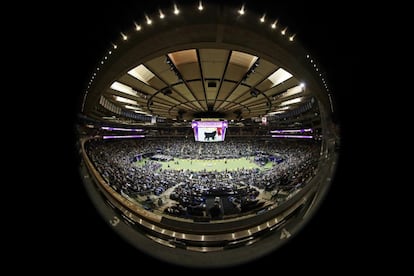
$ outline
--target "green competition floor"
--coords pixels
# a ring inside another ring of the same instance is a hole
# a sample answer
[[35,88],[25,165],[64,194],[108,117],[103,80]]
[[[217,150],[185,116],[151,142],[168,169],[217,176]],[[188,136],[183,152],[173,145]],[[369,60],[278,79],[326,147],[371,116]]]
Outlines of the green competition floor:
[[[158,162],[162,164],[162,169],[179,170],[184,169],[184,170],[188,169],[192,171],[204,171],[202,170],[211,171],[231,171],[244,168],[247,169],[259,168],[260,169],[267,169],[272,167],[272,163],[268,162],[265,166],[260,166],[253,162],[253,158],[224,159],[208,160],[195,160],[175,158],[173,161],[163,162]],[[144,165],[144,160],[134,163],[138,166]]]

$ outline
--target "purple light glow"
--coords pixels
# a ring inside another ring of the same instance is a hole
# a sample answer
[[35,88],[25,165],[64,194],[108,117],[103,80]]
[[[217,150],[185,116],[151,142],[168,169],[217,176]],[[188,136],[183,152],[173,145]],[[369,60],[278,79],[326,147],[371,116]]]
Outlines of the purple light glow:
[[136,132],[140,132],[144,130],[142,129],[133,129],[119,128],[113,127],[115,128],[111,127],[101,127],[101,129],[106,130],[115,131],[113,130],[118,131],[125,131]]
[[227,121],[193,121],[192,124],[193,129],[196,126],[202,128],[212,128],[225,127],[223,126],[227,127]]
[[300,133],[309,132],[313,132],[313,129],[309,128],[308,129],[304,129],[290,130],[273,130],[269,132],[271,133]]
[[110,136],[104,136],[101,138],[106,139],[114,139],[131,138],[143,138],[146,136],[142,135],[112,135]]
[[273,138],[296,138],[307,139],[311,139],[314,137],[310,135],[272,135]]

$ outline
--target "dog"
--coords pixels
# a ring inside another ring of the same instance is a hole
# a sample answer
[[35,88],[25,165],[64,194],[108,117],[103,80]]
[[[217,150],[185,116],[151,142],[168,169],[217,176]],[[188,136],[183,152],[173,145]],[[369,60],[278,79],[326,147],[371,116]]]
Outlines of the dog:
[[206,141],[210,140],[210,138],[213,140],[215,140],[215,137],[217,133],[217,131],[212,131],[214,132],[205,132],[204,135],[205,135],[204,139],[205,141],[208,140]]

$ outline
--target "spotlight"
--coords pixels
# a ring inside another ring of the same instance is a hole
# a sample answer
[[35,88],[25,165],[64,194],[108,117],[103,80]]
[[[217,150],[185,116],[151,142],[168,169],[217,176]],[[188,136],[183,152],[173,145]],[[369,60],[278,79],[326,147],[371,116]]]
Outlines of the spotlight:
[[261,92],[256,89],[252,89],[250,92],[251,96],[253,97],[257,97],[259,94]]

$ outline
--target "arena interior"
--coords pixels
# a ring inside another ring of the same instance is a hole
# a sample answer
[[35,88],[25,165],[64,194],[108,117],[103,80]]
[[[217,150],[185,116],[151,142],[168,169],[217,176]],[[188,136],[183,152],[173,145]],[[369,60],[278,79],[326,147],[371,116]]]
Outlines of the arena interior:
[[329,185],[336,164],[338,141],[336,127],[331,118],[334,111],[331,95],[321,66],[316,59],[301,46],[294,32],[273,18],[245,11],[244,6],[209,5],[200,1],[195,5],[182,6],[174,4],[171,12],[160,10],[147,16],[143,22],[135,22],[131,29],[121,32],[120,38],[112,43],[92,74],[84,95],[77,126],[79,153],[81,157],[80,172],[89,196],[101,214],[114,230],[136,247],[159,259],[187,266],[203,267],[226,266],[244,262],[269,252],[282,244],[298,231],[317,208]]

